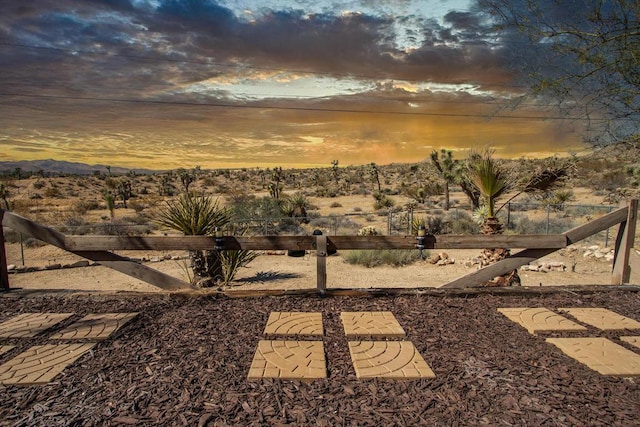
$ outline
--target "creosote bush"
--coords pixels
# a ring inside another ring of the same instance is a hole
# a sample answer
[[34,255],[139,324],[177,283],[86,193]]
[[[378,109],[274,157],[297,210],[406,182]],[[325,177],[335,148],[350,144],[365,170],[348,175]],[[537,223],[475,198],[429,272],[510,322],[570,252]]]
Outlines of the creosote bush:
[[[388,266],[399,267],[412,264],[420,259],[420,253],[416,250],[398,250],[387,249],[383,250],[359,250],[343,251],[342,256],[347,264],[364,266],[370,268],[380,266]],[[424,255],[428,257],[428,253],[423,251]]]

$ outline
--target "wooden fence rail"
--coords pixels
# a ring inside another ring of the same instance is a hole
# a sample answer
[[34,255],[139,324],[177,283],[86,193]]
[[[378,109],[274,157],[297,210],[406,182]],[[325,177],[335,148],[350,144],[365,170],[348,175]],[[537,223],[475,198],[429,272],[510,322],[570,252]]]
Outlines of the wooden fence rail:
[[[618,224],[619,228],[616,242],[612,284],[629,283],[632,259],[629,252],[634,242],[638,200],[632,200],[625,206],[586,224],[561,234],[547,235],[449,235],[425,236],[423,249],[446,249],[525,248],[506,259],[466,275],[442,286],[446,288],[476,287],[491,279]],[[216,246],[216,237],[200,236],[88,236],[66,235],[4,210],[0,210],[2,225],[139,279],[166,290],[190,289],[190,284],[111,252],[113,250],[213,250]],[[221,241],[223,250],[302,250],[315,251],[317,256],[317,288],[322,293],[326,288],[326,258],[329,251],[336,250],[367,249],[418,249],[416,236],[315,236],[224,236]],[[2,232],[0,226],[0,289],[9,289],[6,257]]]

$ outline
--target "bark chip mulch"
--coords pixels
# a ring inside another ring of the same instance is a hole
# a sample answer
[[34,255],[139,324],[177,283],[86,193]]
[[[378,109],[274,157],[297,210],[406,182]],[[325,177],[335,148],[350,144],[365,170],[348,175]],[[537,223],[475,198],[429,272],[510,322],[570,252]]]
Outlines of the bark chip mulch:
[[[628,332],[602,331],[587,325],[587,331],[530,334],[498,312],[498,307],[601,307],[640,321],[640,293],[622,290],[590,293],[560,293],[512,296],[486,293],[469,297],[446,295],[418,295],[371,297],[271,297],[236,299],[209,296],[167,295],[47,295],[24,297],[17,294],[1,298],[0,322],[25,312],[75,313],[74,317],[33,338],[3,339],[0,344],[16,346],[0,358],[2,363],[33,345],[47,344],[51,335],[88,313],[140,312],[136,318],[63,371],[51,384],[40,386],[0,386],[0,426],[71,426],[174,425],[199,426],[278,425],[360,426],[427,425],[530,425],[534,426],[637,425],[640,415],[640,378],[604,377],[568,357],[544,339],[550,337],[606,337],[640,354],[638,349],[618,338]],[[327,364],[327,378],[308,382],[293,380],[247,380],[247,372],[271,311],[294,311],[321,312],[325,331],[323,340]],[[391,311],[437,377],[417,380],[357,380],[339,316],[342,311]]]

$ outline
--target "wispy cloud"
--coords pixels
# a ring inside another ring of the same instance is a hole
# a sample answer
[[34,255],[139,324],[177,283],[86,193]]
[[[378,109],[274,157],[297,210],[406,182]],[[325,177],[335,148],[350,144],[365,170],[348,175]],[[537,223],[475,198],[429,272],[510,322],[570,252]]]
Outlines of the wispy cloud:
[[[459,3],[443,2],[440,17],[426,14],[420,1],[295,2],[255,1],[170,0],[144,1],[37,0],[8,3],[0,16],[0,94],[0,134],[7,156],[18,158],[93,158],[131,166],[177,167],[183,164],[200,164],[206,167],[246,164],[323,164],[339,156],[342,164],[422,160],[431,148],[495,144],[503,155],[526,154],[535,142],[537,152],[552,153],[563,147],[579,145],[576,133],[563,122],[504,119],[486,120],[498,110],[495,102],[520,91],[512,86],[515,77],[509,50],[491,40],[489,23],[471,9],[451,11]],[[541,115],[538,108],[532,107],[519,115]],[[386,112],[424,114],[403,116]],[[35,144],[28,148],[19,141]]]

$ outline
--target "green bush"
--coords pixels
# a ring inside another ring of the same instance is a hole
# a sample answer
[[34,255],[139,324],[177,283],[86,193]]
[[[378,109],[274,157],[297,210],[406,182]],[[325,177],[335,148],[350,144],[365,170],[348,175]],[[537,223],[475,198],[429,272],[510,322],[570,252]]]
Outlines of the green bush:
[[[412,264],[420,259],[420,253],[416,250],[398,250],[386,249],[384,250],[358,250],[344,251],[342,255],[344,259],[348,264],[355,265],[361,265],[369,268],[386,265],[390,266],[399,267]],[[429,256],[427,252],[423,252],[425,256]]]

